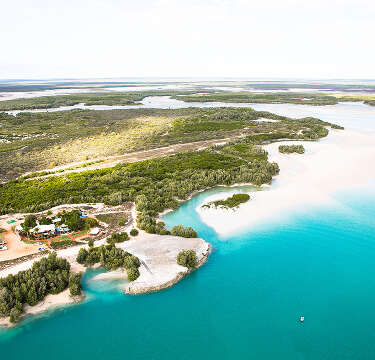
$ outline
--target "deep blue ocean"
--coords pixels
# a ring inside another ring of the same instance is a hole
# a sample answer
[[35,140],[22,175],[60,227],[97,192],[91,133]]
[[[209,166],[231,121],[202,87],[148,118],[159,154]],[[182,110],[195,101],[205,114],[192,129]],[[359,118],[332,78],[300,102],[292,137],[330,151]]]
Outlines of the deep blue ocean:
[[[167,214],[164,219],[168,226],[180,223],[193,226],[203,238],[213,245],[214,251],[205,265],[172,288],[156,293],[138,296],[127,296],[120,292],[117,283],[88,281],[95,272],[86,273],[84,284],[88,297],[85,303],[65,308],[27,321],[14,329],[0,332],[1,359],[91,359],[248,359],[321,359],[339,360],[348,359],[375,359],[375,220],[375,187],[371,184],[360,192],[348,192],[337,194],[338,205],[334,207],[312,208],[290,213],[282,223],[272,223],[243,231],[222,239],[201,221],[195,209],[207,196],[226,189],[220,188],[207,191],[182,204],[177,211]],[[306,317],[304,323],[298,322],[301,315]]]

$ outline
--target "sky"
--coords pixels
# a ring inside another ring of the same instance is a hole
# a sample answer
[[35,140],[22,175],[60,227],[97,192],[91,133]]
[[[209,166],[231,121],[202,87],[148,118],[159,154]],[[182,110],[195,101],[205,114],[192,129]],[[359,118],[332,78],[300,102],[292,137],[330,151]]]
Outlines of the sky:
[[375,2],[371,0],[317,0],[311,1],[293,0],[136,0],[3,0],[1,5],[0,38],[0,79],[144,77],[267,78],[316,78],[375,79],[375,49],[373,39],[375,32]]

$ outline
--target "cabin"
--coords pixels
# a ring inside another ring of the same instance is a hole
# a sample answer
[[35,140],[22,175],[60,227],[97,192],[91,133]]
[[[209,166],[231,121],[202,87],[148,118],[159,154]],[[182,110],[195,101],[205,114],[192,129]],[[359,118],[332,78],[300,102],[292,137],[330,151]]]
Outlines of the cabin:
[[51,237],[55,235],[55,226],[54,224],[51,224],[47,225],[38,225],[29,231],[35,237],[39,239],[47,238]]

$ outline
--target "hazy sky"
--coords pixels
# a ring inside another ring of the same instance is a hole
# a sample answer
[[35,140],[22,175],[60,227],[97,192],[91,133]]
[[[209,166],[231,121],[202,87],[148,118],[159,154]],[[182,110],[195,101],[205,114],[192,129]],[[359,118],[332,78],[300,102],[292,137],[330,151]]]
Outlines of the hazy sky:
[[136,77],[140,76],[179,77],[265,77],[340,78],[375,78],[375,48],[374,44],[375,24],[375,2],[371,0],[213,0],[58,0],[3,0],[1,6],[0,37],[0,78],[103,77]]

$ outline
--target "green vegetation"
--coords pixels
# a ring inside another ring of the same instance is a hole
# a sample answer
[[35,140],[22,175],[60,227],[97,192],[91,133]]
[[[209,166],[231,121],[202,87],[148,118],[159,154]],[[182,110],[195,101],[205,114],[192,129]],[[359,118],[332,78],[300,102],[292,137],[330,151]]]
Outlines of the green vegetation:
[[75,241],[68,239],[59,241],[55,239],[51,241],[51,248],[55,250],[65,248],[82,244],[83,243]]
[[305,150],[303,146],[304,145],[280,145],[279,148],[278,147],[280,153],[295,153],[302,154],[306,151]]
[[177,225],[171,228],[171,235],[183,237],[188,238],[197,238],[198,236],[197,232],[192,228],[190,227],[185,227],[182,225]]
[[135,105],[146,97],[155,95],[160,96],[174,96],[186,94],[189,95],[201,91],[151,91],[129,92],[113,92],[85,93],[65,95],[45,96],[41,97],[25,98],[1,101],[0,104],[0,111],[24,110],[41,109],[57,108],[65,106],[72,106],[82,103],[87,106],[96,105],[105,105],[109,106],[120,105]]
[[191,269],[195,268],[198,264],[198,261],[196,253],[194,250],[184,250],[180,251],[177,257],[177,263],[180,265],[188,268]]
[[[150,233],[169,234],[163,223],[156,220],[156,216],[164,210],[177,208],[180,200],[186,200],[192,192],[219,185],[231,185],[237,183],[251,183],[257,185],[268,183],[279,170],[277,164],[267,162],[267,152],[256,146],[261,143],[283,139],[314,140],[326,136],[329,131],[324,127],[332,125],[315,118],[306,118],[294,120],[265,112],[255,112],[250,109],[226,109],[187,109],[195,114],[194,118],[187,116],[184,121],[191,125],[194,121],[222,123],[234,122],[247,124],[241,131],[249,135],[231,142],[199,151],[190,151],[165,157],[131,163],[123,163],[113,167],[38,179],[18,179],[0,185],[0,215],[15,212],[35,212],[47,209],[57,205],[68,203],[92,203],[103,202],[110,205],[119,205],[127,201],[135,202],[138,213],[137,224],[139,228]],[[213,137],[224,136],[229,132],[211,131],[204,132],[200,128],[194,133],[181,133],[182,137],[191,139],[195,136],[207,136],[210,132]],[[76,229],[82,226],[82,221],[76,213],[66,217],[66,224],[69,220]],[[181,124],[174,123],[168,134],[170,140],[176,140],[174,132],[180,133]],[[275,118],[281,121],[275,123],[261,123],[252,121],[258,117]],[[196,114],[200,114],[199,120]]]
[[47,257],[33,263],[31,269],[25,271],[21,271],[15,275],[9,275],[5,278],[0,278],[0,317],[10,316],[12,322],[18,321],[19,317],[22,313],[25,304],[32,306],[36,305],[40,301],[44,299],[47,294],[57,294],[68,288],[70,273],[70,265],[67,260],[57,257],[56,253],[52,253]]
[[66,210],[62,210],[64,211],[57,213],[57,217],[61,218],[61,220],[58,224],[63,224],[67,225],[70,230],[75,231],[84,230],[82,229],[88,230],[93,227],[98,226],[98,224],[97,220],[93,218],[85,217],[86,218],[81,217],[81,212],[78,210],[73,210],[69,212],[66,211]]
[[133,235],[133,237],[138,235],[139,233],[137,229],[133,228],[134,229],[131,229],[130,234],[132,237]]
[[375,106],[375,96],[355,96],[343,95],[339,94],[341,95],[335,95],[338,99],[338,101],[343,102],[354,102],[363,101],[363,103],[371,106]]
[[[134,151],[152,149],[174,144],[232,137],[243,135],[253,136],[261,134],[268,134],[277,137],[277,134],[287,134],[293,137],[314,139],[322,136],[315,131],[330,124],[311,118],[294,120],[267,112],[255,111],[250,108],[220,108],[208,109],[191,108],[174,110],[166,109],[136,109],[103,111],[79,110],[48,113],[22,113],[15,116],[0,113],[0,179],[8,180],[31,171],[24,179],[47,175],[52,173],[63,174],[63,169],[52,171],[44,169],[84,160],[82,164],[71,166],[72,169],[88,166],[97,162],[103,162],[102,157],[117,156]],[[255,122],[261,118],[280,120],[277,122]],[[311,136],[298,134],[299,130],[310,132]],[[34,171],[44,170],[39,174]]]
[[0,111],[23,110],[56,108],[64,106],[72,106],[83,102],[86,105],[132,105],[136,104],[135,101],[139,101],[146,97],[141,94],[125,93],[84,93],[80,94],[64,95],[24,98],[12,100],[0,101]]
[[118,212],[116,213],[112,213],[95,215],[95,216],[98,220],[107,224],[111,226],[123,226],[127,223],[128,219],[126,215],[122,212]]
[[76,296],[81,295],[82,288],[81,281],[83,273],[71,273],[69,279],[69,287],[70,293],[72,296]]
[[129,240],[129,236],[128,233],[124,232],[120,232],[122,233],[112,233],[111,236],[108,237],[106,241],[107,241],[108,244],[113,244],[123,242]]
[[241,92],[217,92],[219,93],[184,95],[176,95],[175,98],[188,102],[214,102],[237,103],[268,103],[272,104],[287,103],[297,104],[320,105],[333,105],[338,103],[338,99],[334,96],[314,93],[303,93],[281,92],[263,93]]
[[139,274],[138,269],[141,264],[140,260],[135,256],[121,249],[116,248],[114,244],[105,245],[98,247],[91,247],[87,250],[83,248],[80,249],[77,258],[77,262],[86,266],[91,266],[99,262],[101,266],[108,270],[115,270],[119,268],[125,268],[128,272],[128,270],[132,269],[132,275],[133,279],[130,281],[137,279],[133,277],[135,274]]
[[225,200],[219,200],[211,202],[202,206],[203,207],[211,208],[209,207],[213,206],[216,208],[220,206],[220,207],[227,208],[233,208],[237,207],[242,203],[244,203],[250,200],[250,196],[247,194],[234,194],[233,196],[229,197]]
[[126,269],[127,273],[127,278],[128,276],[129,281],[133,281],[137,279],[138,278],[140,274],[138,268],[131,267],[133,268],[128,268]]

